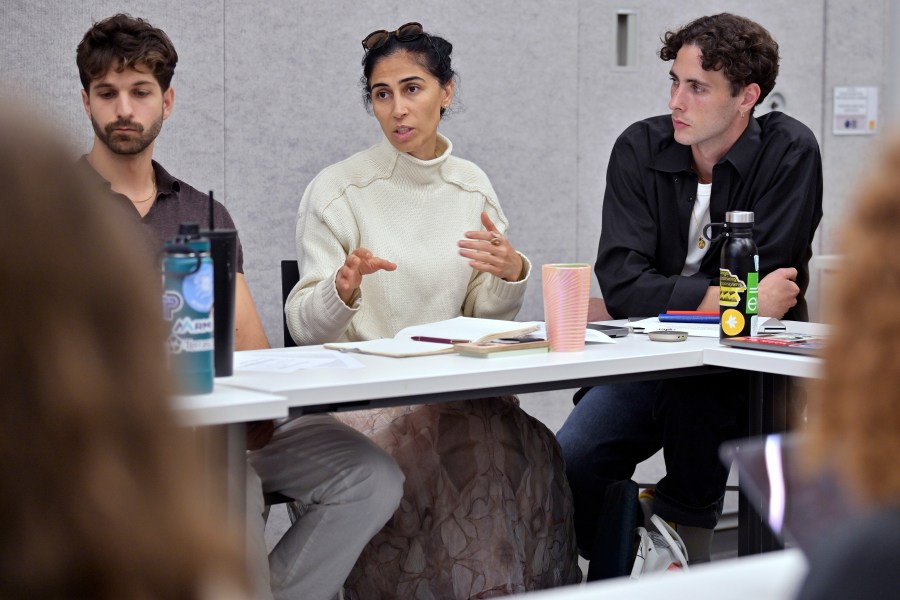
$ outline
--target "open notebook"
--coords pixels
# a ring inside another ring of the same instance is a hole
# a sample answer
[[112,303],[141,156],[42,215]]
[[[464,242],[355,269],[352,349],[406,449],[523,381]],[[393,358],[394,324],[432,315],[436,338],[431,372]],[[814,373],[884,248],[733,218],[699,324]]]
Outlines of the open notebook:
[[392,338],[388,338],[354,342],[340,342],[323,344],[325,348],[345,352],[354,352],[401,358],[454,352],[454,343],[481,342],[502,338],[519,337],[538,330],[538,324],[503,320],[458,317],[448,320],[412,326],[403,329]]

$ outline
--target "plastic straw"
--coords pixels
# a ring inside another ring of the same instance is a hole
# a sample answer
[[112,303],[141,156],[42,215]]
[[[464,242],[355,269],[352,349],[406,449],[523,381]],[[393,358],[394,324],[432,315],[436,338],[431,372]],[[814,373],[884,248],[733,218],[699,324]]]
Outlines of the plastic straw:
[[209,190],[209,203],[208,207],[209,215],[209,230],[211,231],[215,229],[214,220],[214,197],[213,190]]

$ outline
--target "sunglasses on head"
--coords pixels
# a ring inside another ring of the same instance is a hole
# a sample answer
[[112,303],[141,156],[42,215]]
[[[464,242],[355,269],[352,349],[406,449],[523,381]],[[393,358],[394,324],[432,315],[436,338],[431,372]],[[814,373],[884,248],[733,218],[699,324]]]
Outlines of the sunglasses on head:
[[391,36],[395,36],[399,41],[404,42],[412,41],[422,36],[426,35],[421,24],[417,22],[411,22],[403,25],[394,31],[381,30],[375,31],[366,36],[362,41],[362,46],[367,52],[376,49],[384,44],[389,40]]

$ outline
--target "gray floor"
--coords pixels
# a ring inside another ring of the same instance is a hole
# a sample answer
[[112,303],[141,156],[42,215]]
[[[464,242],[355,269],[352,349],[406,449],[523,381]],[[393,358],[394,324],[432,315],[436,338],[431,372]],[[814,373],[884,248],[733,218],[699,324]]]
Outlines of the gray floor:
[[[556,391],[521,395],[520,402],[523,409],[546,425],[552,431],[557,431],[571,410],[571,398],[574,390],[560,390]],[[713,560],[736,556],[737,552],[736,518],[737,504],[737,492],[726,493],[725,514],[714,537]],[[267,544],[270,550],[277,542],[290,523],[285,506],[274,506],[270,512],[266,534]],[[637,466],[633,479],[639,483],[653,483],[659,480],[665,471],[661,452]],[[730,484],[736,484],[736,475],[733,470],[729,479]],[[588,566],[583,562],[582,570],[585,574]]]

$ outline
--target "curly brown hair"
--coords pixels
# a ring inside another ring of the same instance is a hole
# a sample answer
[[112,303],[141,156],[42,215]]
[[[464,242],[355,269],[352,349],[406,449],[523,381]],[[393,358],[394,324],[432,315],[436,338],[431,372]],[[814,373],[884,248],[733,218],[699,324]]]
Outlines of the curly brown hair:
[[824,379],[820,382],[816,402],[810,405],[810,432],[812,454],[817,463],[830,462],[863,499],[871,503],[895,505],[900,497],[900,471],[893,462],[900,453],[900,313],[898,306],[900,294],[900,139],[898,134],[881,150],[875,171],[867,178],[841,238],[843,257],[838,285],[832,296],[828,320],[834,328],[825,357]]
[[722,71],[731,84],[732,96],[736,96],[744,86],[753,83],[759,85],[761,92],[756,104],[763,101],[775,84],[779,69],[779,46],[768,31],[756,22],[743,17],[727,13],[700,17],[676,31],[668,31],[662,38],[663,47],[659,51],[660,58],[665,61],[674,60],[683,45],[695,45],[702,51],[702,68],[708,71]]
[[89,92],[90,83],[106,74],[112,67],[119,73],[128,68],[142,68],[150,72],[158,82],[163,92],[169,88],[178,58],[173,44],[166,34],[143,19],[133,17],[127,14],[119,13],[96,23],[86,32],[76,51],[76,61],[84,90]]

